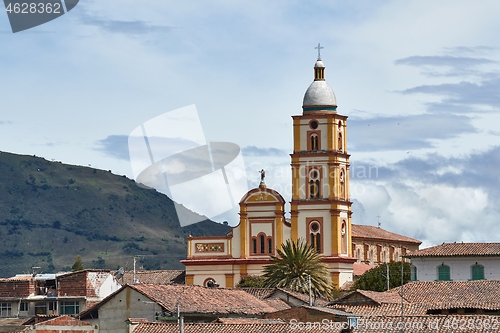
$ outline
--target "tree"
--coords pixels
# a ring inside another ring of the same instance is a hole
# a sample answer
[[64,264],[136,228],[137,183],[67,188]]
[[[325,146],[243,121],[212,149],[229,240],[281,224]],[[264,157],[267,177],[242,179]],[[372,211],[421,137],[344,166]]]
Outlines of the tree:
[[71,271],[76,271],[83,270],[84,268],[80,255],[77,255],[75,259],[75,261],[71,268],[73,270]]
[[[359,277],[355,282],[352,288],[353,290],[357,289],[377,291],[383,291],[387,290],[387,266],[389,266],[389,287],[392,288],[401,286],[401,262],[396,262],[392,261],[387,264],[385,263],[369,270]],[[403,270],[404,274],[403,279],[403,283],[406,283],[410,281],[410,263],[403,263]]]
[[288,240],[282,245],[281,249],[277,249],[278,256],[272,256],[272,263],[264,267],[264,287],[280,287],[308,294],[309,290],[308,280],[310,275],[312,293],[328,298],[330,298],[334,295],[335,289],[329,278],[328,268],[321,262],[321,256],[308,244],[304,240],[300,239],[296,242]]
[[237,285],[237,288],[261,288],[265,287],[264,282],[264,277],[260,276],[250,275],[249,276],[243,277]]

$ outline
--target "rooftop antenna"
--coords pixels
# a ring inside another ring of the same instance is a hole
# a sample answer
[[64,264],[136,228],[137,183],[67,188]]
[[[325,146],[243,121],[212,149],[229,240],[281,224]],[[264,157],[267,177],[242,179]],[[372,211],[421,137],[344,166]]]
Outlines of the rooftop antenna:
[[133,265],[133,284],[136,284],[140,282],[138,281],[140,280],[136,279],[136,262],[137,258],[141,257],[137,255],[133,257],[134,262]]
[[380,217],[382,216],[378,215],[377,214],[378,222],[378,228],[382,227],[381,226]]

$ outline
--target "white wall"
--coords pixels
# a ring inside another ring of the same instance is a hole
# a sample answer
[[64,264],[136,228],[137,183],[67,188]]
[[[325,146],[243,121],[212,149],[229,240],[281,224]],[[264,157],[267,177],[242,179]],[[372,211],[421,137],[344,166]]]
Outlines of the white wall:
[[411,258],[411,264],[417,268],[417,280],[422,281],[433,281],[438,279],[437,271],[437,267],[443,264],[450,267],[450,276],[453,281],[466,281],[471,279],[471,266],[477,264],[484,266],[484,277],[488,280],[500,280],[500,257],[443,257],[441,258]]

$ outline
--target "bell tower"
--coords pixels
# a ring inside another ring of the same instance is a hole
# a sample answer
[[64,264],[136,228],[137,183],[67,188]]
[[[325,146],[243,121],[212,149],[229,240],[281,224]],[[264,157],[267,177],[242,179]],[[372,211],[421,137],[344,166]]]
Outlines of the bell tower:
[[349,190],[349,156],[346,143],[346,126],[347,116],[337,113],[337,102],[333,91],[325,80],[325,67],[320,56],[320,47],[318,43],[318,58],[314,67],[314,80],[307,90],[304,96],[302,110],[302,115],[293,116],[293,129],[294,149],[291,155],[292,181],[291,222],[291,238],[295,241],[301,238],[305,240],[323,256],[323,261],[328,265],[333,282],[338,286],[352,279],[352,263],[356,260],[350,256],[352,252],[351,227],[351,204]]

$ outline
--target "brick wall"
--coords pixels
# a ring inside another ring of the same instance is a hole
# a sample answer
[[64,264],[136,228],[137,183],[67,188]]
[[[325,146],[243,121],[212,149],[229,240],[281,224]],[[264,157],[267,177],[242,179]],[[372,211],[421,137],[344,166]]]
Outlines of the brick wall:
[[13,297],[26,297],[35,292],[34,284],[33,280],[0,280],[0,298]]
[[61,316],[56,318],[42,322],[33,326],[27,330],[27,333],[95,333],[96,331],[93,325],[68,316]]
[[65,296],[86,296],[87,290],[87,271],[82,271],[78,272],[72,273],[58,277],[58,297]]

